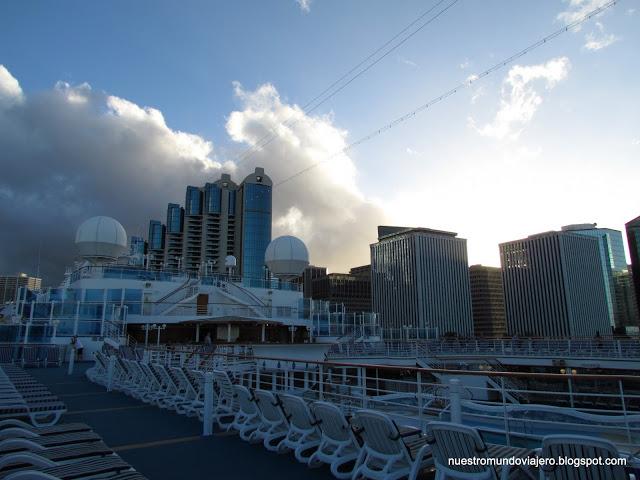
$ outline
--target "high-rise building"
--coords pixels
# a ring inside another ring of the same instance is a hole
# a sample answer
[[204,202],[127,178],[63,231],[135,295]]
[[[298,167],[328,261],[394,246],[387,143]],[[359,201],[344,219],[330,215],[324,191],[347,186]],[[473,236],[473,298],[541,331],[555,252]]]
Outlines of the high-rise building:
[[473,332],[466,240],[458,237],[456,233],[423,228],[384,227],[378,227],[378,242],[371,245],[371,267],[373,311],[379,314],[380,324],[384,330],[399,331],[410,329],[421,332],[436,330],[440,336],[449,333],[470,336]]
[[605,285],[605,293],[607,298],[607,302],[610,324],[613,328],[621,325],[622,308],[623,298],[616,298],[616,290],[614,276],[627,270],[627,266],[622,235],[621,231],[605,228],[597,228],[597,224],[575,224],[562,227],[562,231],[566,231],[581,235],[590,236],[598,239],[600,244],[600,254]]
[[257,168],[239,185],[233,182],[228,174],[222,174],[219,180],[201,187],[187,186],[185,197],[185,207],[172,203],[168,204],[166,226],[153,219],[149,226],[148,266],[155,269],[164,268],[202,274],[227,273],[225,262],[226,257],[232,255],[237,259],[235,273],[247,277],[264,278],[264,256],[267,245],[271,242],[272,183],[262,168]]
[[148,268],[158,270],[163,268],[166,231],[166,226],[157,220],[151,220],[149,224],[148,243],[147,264]]
[[238,189],[239,201],[242,208],[240,226],[241,250],[239,261],[242,276],[250,278],[264,279],[266,271],[265,266],[265,255],[266,249],[271,240],[272,214],[272,181],[264,172],[264,168],[256,168],[254,173],[247,176]]
[[182,270],[184,263],[183,251],[184,235],[184,208],[177,204],[169,203],[167,209],[166,234],[164,256],[164,268],[172,270]]
[[568,231],[552,231],[501,244],[500,249],[507,319],[507,330],[510,335],[555,337],[607,335],[611,333],[611,329],[600,250],[600,240],[596,237],[581,235]]
[[617,307],[618,317],[615,319],[617,324],[616,329],[616,333],[626,333],[626,329],[630,327],[635,328],[640,327],[640,314],[638,307],[634,289],[630,265],[627,270],[614,273],[614,279],[616,298],[618,301]]
[[147,244],[143,237],[136,236],[130,236],[129,253],[129,264],[137,266],[144,266],[145,256],[147,252]]
[[303,290],[303,294],[304,298],[313,298],[313,280],[317,278],[323,277],[327,275],[327,268],[310,265],[304,269],[302,276]]
[[24,273],[21,273],[17,275],[12,275],[0,276],[0,305],[2,305],[15,301],[20,287],[26,287],[30,290],[37,290],[41,288],[41,278],[36,277],[32,277]]
[[488,337],[501,337],[506,335],[506,319],[502,273],[501,268],[479,265],[472,265],[469,269],[474,332],[475,336]]
[[326,300],[338,304],[343,304],[346,312],[348,313],[371,312],[371,274],[370,265],[352,268],[348,274],[340,273],[336,273],[326,274],[326,268],[313,267],[309,267],[305,272],[309,271],[309,276],[313,272],[312,268],[316,269],[316,276],[307,283],[305,277],[305,283],[304,288],[307,292],[309,298],[320,300]]
[[625,224],[626,233],[631,260],[631,266],[637,309],[640,312],[640,216],[639,216]]

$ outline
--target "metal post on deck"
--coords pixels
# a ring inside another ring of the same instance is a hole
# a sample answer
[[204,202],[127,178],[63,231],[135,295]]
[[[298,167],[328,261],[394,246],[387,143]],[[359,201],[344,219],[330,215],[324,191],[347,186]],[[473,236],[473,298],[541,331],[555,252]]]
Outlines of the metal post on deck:
[[266,333],[266,325],[263,323],[261,327],[261,343],[265,343]]
[[75,358],[75,346],[71,345],[69,350],[70,350],[69,360],[68,365],[68,375],[72,375],[73,374]]
[[200,339],[200,323],[196,324],[196,333],[195,342],[198,343],[199,343]]
[[321,363],[318,367],[318,378],[319,394],[319,398],[320,400],[324,400],[324,395],[323,374],[323,366]]
[[449,391],[450,407],[451,423],[461,423],[461,408],[460,385],[460,380],[456,378],[452,378],[449,382]]
[[80,301],[78,301],[76,305],[76,309],[74,321],[74,327],[73,334],[75,337],[78,333],[78,327],[80,311]]
[[366,371],[366,367],[362,367],[359,369],[360,377],[360,384],[362,399],[362,407],[364,408],[368,408],[367,386]]
[[30,320],[29,322],[25,324],[25,330],[23,342],[25,345],[28,343],[28,340],[31,324]]
[[231,325],[229,322],[227,325],[227,342],[230,343],[231,341]]
[[111,355],[109,359],[108,369],[107,376],[107,391],[111,392],[113,389],[113,379],[115,371],[115,363],[116,359],[114,355]]
[[[418,411],[418,417],[421,430],[425,433],[426,424],[423,420],[423,408],[422,385],[422,378],[421,371],[417,371],[416,388]],[[376,384],[378,380],[378,374],[376,368]],[[376,390],[378,388],[376,385]]]
[[213,373],[210,372],[205,373],[204,388],[204,401],[203,424],[203,436],[211,436],[213,432]]

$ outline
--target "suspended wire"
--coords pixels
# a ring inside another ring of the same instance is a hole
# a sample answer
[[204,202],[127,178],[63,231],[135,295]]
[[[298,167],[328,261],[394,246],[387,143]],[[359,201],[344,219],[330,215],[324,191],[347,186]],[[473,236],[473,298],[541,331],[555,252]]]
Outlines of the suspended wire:
[[371,132],[346,146],[328,157],[309,166],[274,184],[274,186],[278,186],[290,181],[302,175],[315,168],[319,165],[347,152],[375,137],[416,116],[416,115],[462,90],[468,87],[479,80],[503,68],[517,59],[536,49],[566,32],[576,28],[602,12],[615,5],[619,0],[611,0],[581,17],[573,22],[495,64],[477,75],[473,75],[449,90],[423,104],[403,115]]
[[[354,81],[361,76],[427,26],[433,22],[456,4],[460,0],[452,0],[441,10],[427,20],[376,59],[345,82],[340,85],[340,83],[365,64],[428,15],[446,1],[440,0],[394,36],[331,84],[327,88],[301,107],[302,112],[308,115],[314,111]],[[277,138],[277,134],[275,130],[271,129],[253,145],[238,155],[233,161],[238,164],[246,160],[255,152],[263,148]],[[294,119],[292,114],[282,125],[288,127],[294,126],[300,119]],[[332,91],[337,85],[341,86]]]

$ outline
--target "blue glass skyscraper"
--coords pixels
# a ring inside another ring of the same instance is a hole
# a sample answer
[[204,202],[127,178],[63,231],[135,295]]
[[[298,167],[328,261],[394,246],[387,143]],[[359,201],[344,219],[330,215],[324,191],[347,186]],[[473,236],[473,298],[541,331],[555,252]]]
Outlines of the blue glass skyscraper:
[[272,180],[264,174],[264,169],[256,168],[254,173],[247,176],[242,183],[239,190],[242,208],[241,245],[241,252],[240,266],[243,277],[263,279],[265,274],[265,255],[266,249],[271,240],[272,214]]

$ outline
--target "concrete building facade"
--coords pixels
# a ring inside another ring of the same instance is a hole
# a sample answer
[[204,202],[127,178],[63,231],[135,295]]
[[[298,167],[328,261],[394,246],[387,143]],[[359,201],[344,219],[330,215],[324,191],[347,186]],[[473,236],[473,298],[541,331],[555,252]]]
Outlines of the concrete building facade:
[[378,314],[383,331],[409,331],[426,332],[436,330],[440,336],[449,333],[467,336],[473,334],[469,276],[466,240],[458,237],[455,233],[423,228],[383,227],[378,228],[378,242],[371,245],[372,310]]
[[474,334],[479,337],[502,337],[506,335],[506,316],[504,300],[504,292],[502,276],[502,272],[500,268],[480,265],[473,265],[469,268],[470,282],[470,287],[474,330]]
[[599,239],[566,231],[558,232],[553,231],[530,236],[526,238],[500,244],[500,250],[507,320],[508,335],[547,337],[591,337],[597,334],[606,335],[612,333],[602,268]]

